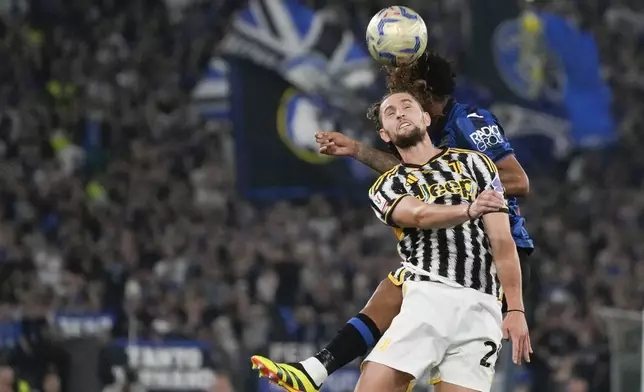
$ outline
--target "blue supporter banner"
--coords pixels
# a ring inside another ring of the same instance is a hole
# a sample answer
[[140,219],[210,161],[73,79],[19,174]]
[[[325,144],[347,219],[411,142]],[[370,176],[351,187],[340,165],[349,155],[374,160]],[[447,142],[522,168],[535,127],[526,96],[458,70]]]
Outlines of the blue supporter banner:
[[[76,338],[81,337],[96,336],[111,332],[115,322],[114,314],[100,312],[57,312],[50,320],[50,326],[55,328],[63,338]],[[14,320],[0,323],[0,348],[10,348],[15,346],[22,335],[22,324],[21,320]]]
[[18,344],[18,341],[22,335],[22,327],[20,321],[9,321],[0,323],[0,349],[8,349],[12,348]]
[[306,94],[295,88],[276,73],[246,60],[231,60],[231,77],[235,84],[233,95],[233,118],[236,152],[238,185],[242,194],[249,198],[257,200],[270,200],[290,198],[302,198],[316,193],[331,196],[354,196],[363,200],[376,175],[350,158],[331,157],[319,154],[314,135],[317,131],[338,129],[341,125],[325,116],[329,107],[324,101]]
[[79,313],[59,312],[54,317],[54,324],[60,332],[64,338],[71,338],[92,336],[96,336],[111,332],[115,322],[115,316],[109,313],[99,312],[83,312]]
[[543,31],[545,43],[550,51],[559,59],[566,76],[566,81],[563,91],[563,104],[568,118],[571,122],[571,137],[575,144],[582,147],[594,147],[615,141],[616,137],[614,120],[611,111],[611,90],[601,76],[599,53],[594,37],[590,32],[582,31],[562,17],[542,12],[539,16],[544,26]]
[[192,99],[201,115],[207,119],[230,120],[230,94],[229,67],[227,61],[218,57],[216,57],[211,60],[201,81],[195,87],[192,92]]
[[102,360],[100,364],[102,374],[111,374],[115,381],[125,380],[127,372],[132,371],[148,392],[164,391],[183,392],[198,392],[211,391],[216,381],[214,372],[210,346],[206,343],[198,341],[156,341],[136,340],[132,341],[120,339],[115,341],[110,345],[105,347],[101,356]]
[[[520,161],[527,166],[536,166],[554,158],[565,156],[571,149],[605,145],[615,140],[614,123],[610,109],[610,89],[601,78],[597,47],[591,34],[583,32],[562,17],[529,11],[521,11],[514,0],[500,0],[490,3],[470,0],[473,32],[465,68],[469,80],[486,89],[486,102],[477,104],[490,104],[490,108],[502,123]],[[478,89],[471,89],[467,93],[471,94]]]
[[202,79],[194,89],[192,96],[200,111],[206,118],[229,118],[231,88],[235,88],[229,77],[230,66],[226,58],[245,59],[275,72],[299,91],[318,96],[340,112],[358,113],[362,118],[369,101],[356,91],[368,92],[373,99],[382,89],[374,87],[377,75],[369,56],[350,30],[344,29],[335,22],[336,15],[327,11],[316,11],[296,0],[274,0],[268,8],[262,0],[250,0],[247,6],[236,16],[218,48],[223,57],[217,57],[212,59]]
[[[193,97],[205,118],[219,118],[230,116],[235,134],[236,154],[238,162],[238,184],[243,194],[254,199],[303,198],[313,193],[338,194],[355,194],[374,179],[374,173],[349,159],[335,159],[320,155],[314,137],[315,131],[336,130],[371,143],[378,137],[372,125],[366,122],[365,114],[370,102],[380,95],[384,84],[377,82],[377,72],[370,57],[351,32],[335,23],[336,16],[327,11],[315,11],[296,0],[278,0],[268,3],[258,0],[250,0],[247,7],[238,14],[219,46],[222,58],[213,60],[205,76],[193,93]],[[223,109],[223,96],[229,99],[229,112]]]

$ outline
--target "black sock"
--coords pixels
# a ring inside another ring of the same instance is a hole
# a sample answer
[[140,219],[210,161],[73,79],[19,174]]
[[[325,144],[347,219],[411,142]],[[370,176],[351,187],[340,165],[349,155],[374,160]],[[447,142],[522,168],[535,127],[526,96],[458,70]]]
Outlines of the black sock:
[[329,375],[357,358],[366,354],[375,344],[380,338],[381,334],[374,321],[364,314],[360,313],[358,315],[347,322],[329,344],[317,354],[315,356],[326,368]]

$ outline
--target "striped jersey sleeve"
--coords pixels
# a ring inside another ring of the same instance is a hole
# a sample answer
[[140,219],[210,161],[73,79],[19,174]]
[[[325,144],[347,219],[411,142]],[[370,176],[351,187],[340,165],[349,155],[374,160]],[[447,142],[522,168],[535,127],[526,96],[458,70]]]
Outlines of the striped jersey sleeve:
[[372,208],[379,219],[386,224],[393,227],[398,227],[391,216],[395,208],[402,198],[410,195],[405,188],[402,179],[396,174],[400,166],[397,166],[380,176],[369,190],[369,196]]
[[[471,162],[471,168],[475,177],[479,191],[488,190],[494,190],[499,193],[505,198],[505,190],[501,182],[497,167],[489,157],[481,153],[476,152],[472,152],[470,156]],[[502,212],[509,212],[506,199],[506,206]]]

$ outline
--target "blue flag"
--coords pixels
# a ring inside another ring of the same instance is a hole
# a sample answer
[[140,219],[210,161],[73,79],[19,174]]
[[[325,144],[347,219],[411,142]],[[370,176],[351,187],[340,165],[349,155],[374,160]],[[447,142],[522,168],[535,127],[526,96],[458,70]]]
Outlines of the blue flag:
[[[336,22],[336,16],[327,11],[315,11],[296,0],[277,0],[269,2],[250,0],[247,7],[240,11],[218,47],[226,62],[221,72],[213,72],[211,68],[193,96],[216,95],[217,80],[226,79],[228,97],[230,101],[230,116],[235,136],[238,183],[242,194],[254,199],[276,199],[305,197],[313,193],[332,195],[359,194],[373,179],[374,173],[349,159],[333,158],[319,154],[314,134],[319,131],[338,131],[367,142],[376,140],[377,134],[365,116],[369,104],[382,92],[373,87],[385,85],[377,82],[377,72],[371,58],[352,32]],[[201,112],[211,118],[215,116],[203,103]]]
[[498,0],[490,3],[470,0],[473,32],[466,62],[466,73],[469,82],[476,84],[476,88],[462,88],[458,91],[476,105],[490,108],[503,126],[520,162],[527,168],[542,168],[554,158],[563,157],[573,148],[580,148],[607,144],[615,139],[614,122],[610,109],[611,91],[601,77],[597,46],[591,34],[580,30],[561,17],[520,10],[515,0]]
[[545,42],[548,48],[559,60],[565,72],[566,80],[563,90],[563,103],[567,117],[571,123],[571,138],[577,146],[586,147],[606,144],[614,141],[616,137],[614,120],[610,109],[611,99],[611,90],[600,75],[600,62],[598,50],[595,40],[591,33],[582,31],[561,17],[552,14],[544,13],[539,15],[543,22],[544,28],[543,32]]
[[192,93],[192,97],[201,115],[208,119],[230,119],[230,96],[229,67],[228,62],[221,58],[217,57],[211,60],[201,81],[197,84]]

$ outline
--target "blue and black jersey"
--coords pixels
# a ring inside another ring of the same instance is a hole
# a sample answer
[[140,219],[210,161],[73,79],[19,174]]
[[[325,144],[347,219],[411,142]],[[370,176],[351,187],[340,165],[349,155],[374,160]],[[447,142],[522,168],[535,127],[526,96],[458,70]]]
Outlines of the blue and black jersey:
[[[451,99],[445,108],[443,117],[430,127],[430,136],[436,147],[445,147],[469,149],[481,152],[489,157],[495,164],[509,156],[514,155],[514,151],[505,135],[504,131],[497,118],[490,111],[459,103]],[[510,214],[510,219],[512,234],[517,247],[532,250],[535,246],[525,227],[525,219],[521,216],[518,202],[516,197],[507,197]]]

